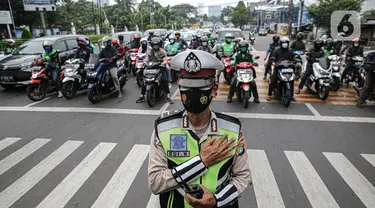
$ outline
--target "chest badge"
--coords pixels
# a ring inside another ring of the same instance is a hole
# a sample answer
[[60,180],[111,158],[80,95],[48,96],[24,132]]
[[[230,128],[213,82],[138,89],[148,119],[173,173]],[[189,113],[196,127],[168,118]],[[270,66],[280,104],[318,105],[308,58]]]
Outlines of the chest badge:
[[245,152],[244,144],[242,143],[240,143],[236,149],[236,153],[235,151],[236,156],[240,156],[244,154]]
[[170,157],[189,157],[190,155],[190,151],[188,151],[188,139],[186,134],[171,134],[170,137],[170,147],[168,151],[167,152],[167,156]]

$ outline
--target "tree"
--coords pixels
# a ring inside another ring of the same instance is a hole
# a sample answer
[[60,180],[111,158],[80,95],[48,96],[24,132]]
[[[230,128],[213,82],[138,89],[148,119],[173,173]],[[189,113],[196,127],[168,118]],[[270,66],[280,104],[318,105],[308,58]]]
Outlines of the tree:
[[221,12],[220,20],[223,22],[225,22],[224,19],[225,16],[230,17],[232,16],[233,7],[229,6],[225,7],[224,7]]
[[204,14],[203,17],[203,21],[208,21],[208,17],[207,14]]
[[33,37],[29,30],[28,29],[24,27],[22,30],[22,33],[21,38],[24,39],[32,39]]
[[184,18],[188,18],[189,15],[197,15],[198,13],[197,8],[189,4],[180,4],[176,5],[170,8],[173,10],[175,10],[179,11],[179,15],[183,17]]
[[242,26],[248,23],[249,18],[250,16],[249,11],[245,5],[243,1],[239,1],[237,5],[233,10],[232,14],[232,18],[231,22],[235,25],[238,26]]
[[16,26],[25,25],[32,27],[30,26],[39,25],[40,23],[40,18],[38,12],[34,11],[24,11],[23,0],[11,0],[10,2],[11,4],[13,15],[15,23]]
[[375,9],[371,9],[373,10],[370,10],[363,12],[362,16],[362,20],[365,22],[369,20],[375,20]]

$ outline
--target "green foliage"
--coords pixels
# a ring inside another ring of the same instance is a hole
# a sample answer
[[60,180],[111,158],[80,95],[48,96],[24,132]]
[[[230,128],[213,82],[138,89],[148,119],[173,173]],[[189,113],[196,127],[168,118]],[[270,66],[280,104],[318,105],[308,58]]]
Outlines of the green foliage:
[[370,10],[363,12],[362,16],[362,20],[365,22],[369,20],[375,20],[375,9],[371,9],[373,10]]
[[246,24],[247,24],[248,20],[250,17],[250,13],[246,6],[245,5],[243,1],[239,1],[237,5],[233,10],[232,15],[232,19],[231,21],[234,25],[238,26],[242,26]]
[[145,30],[153,29],[152,25],[147,25],[145,28]]
[[178,11],[180,16],[184,18],[187,18],[189,14],[197,15],[198,13],[197,8],[189,4],[180,4],[176,5],[170,8],[173,10],[177,10]]
[[224,17],[227,16],[230,18],[232,16],[233,8],[234,7],[228,6],[227,6],[223,8],[221,12],[220,20],[223,22],[224,22]]
[[98,41],[99,40],[106,36],[112,36],[109,34],[101,34],[99,35],[89,35],[87,36],[90,40],[92,43],[97,43]]
[[21,34],[22,39],[32,39],[33,37],[31,33],[28,29],[24,28],[22,30],[22,36]]

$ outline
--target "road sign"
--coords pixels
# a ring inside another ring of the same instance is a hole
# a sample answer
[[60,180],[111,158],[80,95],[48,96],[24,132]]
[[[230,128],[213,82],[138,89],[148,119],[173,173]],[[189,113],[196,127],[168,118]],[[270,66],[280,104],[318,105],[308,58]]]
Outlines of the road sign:
[[9,11],[0,11],[0,24],[12,24],[12,21],[11,16]]
[[54,4],[54,0],[23,0],[24,4],[24,10],[27,11],[55,11],[56,8]]

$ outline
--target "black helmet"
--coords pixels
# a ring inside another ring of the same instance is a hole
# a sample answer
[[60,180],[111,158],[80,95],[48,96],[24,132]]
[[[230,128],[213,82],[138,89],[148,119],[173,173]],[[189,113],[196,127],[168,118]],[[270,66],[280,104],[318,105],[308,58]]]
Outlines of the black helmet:
[[247,41],[243,40],[239,42],[239,46],[242,47],[247,47],[248,48],[249,47],[249,43]]
[[121,43],[124,39],[124,36],[122,35],[118,35],[118,39],[120,40]]
[[302,32],[298,32],[297,35],[297,39],[303,39],[303,33]]
[[328,47],[333,45],[333,39],[331,38],[329,38],[325,40],[325,45],[328,46]]
[[103,46],[108,47],[111,45],[112,41],[112,39],[110,37],[106,36],[102,39],[103,45]]
[[156,37],[155,37],[151,39],[151,45],[154,50],[159,50],[160,44],[161,43],[160,38]]
[[280,40],[280,36],[278,35],[274,35],[273,37],[273,41],[276,42],[278,42]]
[[323,40],[319,38],[320,39],[316,39],[314,42],[314,48],[318,50],[321,49],[321,48],[323,44]]
[[202,38],[201,36],[201,41],[204,42],[208,42],[208,37],[207,36],[203,36]]

